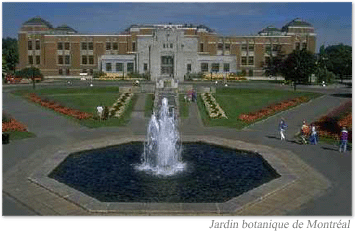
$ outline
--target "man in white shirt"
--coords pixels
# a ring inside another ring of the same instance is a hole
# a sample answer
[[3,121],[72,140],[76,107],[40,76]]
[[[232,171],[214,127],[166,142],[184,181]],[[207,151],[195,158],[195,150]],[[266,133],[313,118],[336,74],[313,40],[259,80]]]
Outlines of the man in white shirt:
[[103,107],[101,106],[97,106],[97,111],[100,121],[102,119],[103,109]]

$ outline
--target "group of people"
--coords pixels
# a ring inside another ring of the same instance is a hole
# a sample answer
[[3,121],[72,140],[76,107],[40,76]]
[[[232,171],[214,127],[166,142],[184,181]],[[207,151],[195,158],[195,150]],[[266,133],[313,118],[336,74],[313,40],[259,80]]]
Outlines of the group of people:
[[[300,135],[301,143],[304,144],[308,144],[308,142],[313,145],[316,145],[318,142],[318,136],[315,125],[313,123],[309,126],[306,122],[304,119],[300,130]],[[346,152],[347,147],[348,133],[346,127],[343,127],[340,136],[340,141],[339,152]],[[280,138],[281,140],[285,140],[285,132],[288,126],[283,118],[281,118],[279,125]]]

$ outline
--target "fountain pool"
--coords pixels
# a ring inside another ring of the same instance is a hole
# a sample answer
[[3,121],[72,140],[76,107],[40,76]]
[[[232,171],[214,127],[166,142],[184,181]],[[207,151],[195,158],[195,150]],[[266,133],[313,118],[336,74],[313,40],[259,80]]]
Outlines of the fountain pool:
[[153,174],[149,171],[142,171],[135,166],[140,166],[142,153],[144,149],[144,142],[133,142],[120,145],[70,154],[62,163],[49,174],[50,178],[54,179],[103,202],[144,202],[197,203],[224,202],[272,180],[280,176],[259,154],[251,152],[237,150],[216,145],[207,144],[202,142],[183,142],[181,156],[185,163],[184,170],[172,175],[159,175]]

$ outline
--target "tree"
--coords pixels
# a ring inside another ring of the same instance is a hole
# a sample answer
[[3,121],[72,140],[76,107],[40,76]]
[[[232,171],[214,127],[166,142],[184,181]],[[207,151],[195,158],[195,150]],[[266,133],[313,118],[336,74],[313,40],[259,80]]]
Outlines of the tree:
[[294,89],[296,90],[296,84],[301,83],[308,83],[309,81],[309,77],[310,77],[312,73],[314,73],[316,65],[315,66],[316,60],[316,59],[315,55],[305,49],[301,50],[295,50],[290,54],[287,57],[284,61],[282,65],[281,72],[285,78],[287,80],[288,80],[292,81],[294,85]]
[[328,58],[327,67],[327,69],[340,77],[341,81],[342,81],[344,76],[353,74],[352,73],[352,47],[341,43],[342,44],[336,45],[328,46],[324,51]]
[[276,57],[270,56],[270,57],[266,62],[266,67],[264,68],[266,77],[267,76],[276,76],[280,74],[281,74],[281,72],[285,55],[282,53],[278,53]]
[[10,71],[15,72],[16,66],[18,64],[19,60],[18,48],[18,44],[16,39],[7,37],[6,39],[2,39],[2,43],[3,55],[4,57],[3,62],[5,59],[7,68]]
[[35,90],[35,83],[36,79],[41,78],[39,79],[43,80],[43,75],[39,69],[35,67],[28,67],[30,68],[25,68],[21,70],[16,72],[15,75],[16,77],[25,78],[31,79],[33,83],[33,87]]
[[7,63],[4,55],[2,55],[2,78],[4,79],[6,75],[6,74],[8,71]]
[[333,73],[327,69],[327,66],[330,66],[329,62],[329,58],[325,51],[325,48],[323,44],[320,48],[319,52],[317,55],[316,70],[317,77],[317,81],[318,83],[322,83],[323,81],[327,83],[332,83],[335,78],[335,77],[334,73]]

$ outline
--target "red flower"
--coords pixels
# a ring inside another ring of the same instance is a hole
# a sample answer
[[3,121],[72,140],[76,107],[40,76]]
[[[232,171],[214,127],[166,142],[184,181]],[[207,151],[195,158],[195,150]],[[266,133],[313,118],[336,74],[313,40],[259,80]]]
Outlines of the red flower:
[[14,119],[9,119],[11,120],[7,122],[3,122],[2,125],[2,130],[3,132],[12,131],[20,131],[24,132],[27,131],[27,127],[21,123]]
[[41,106],[49,108],[55,111],[63,114],[68,115],[81,120],[82,119],[87,119],[92,117],[92,114],[84,112],[82,112],[78,110],[65,107],[56,102],[47,100],[43,100],[38,96],[34,93],[32,93],[29,95],[29,99],[34,102],[40,104]]
[[279,103],[275,104],[272,104],[258,111],[249,113],[247,114],[240,114],[238,118],[239,119],[245,122],[250,123],[254,122],[254,121],[272,114],[286,109],[306,101],[309,100],[307,99],[309,98],[301,96],[303,97],[299,97],[289,100],[283,101]]

